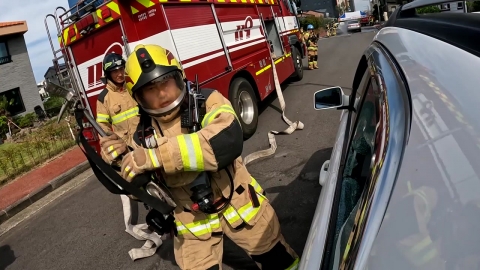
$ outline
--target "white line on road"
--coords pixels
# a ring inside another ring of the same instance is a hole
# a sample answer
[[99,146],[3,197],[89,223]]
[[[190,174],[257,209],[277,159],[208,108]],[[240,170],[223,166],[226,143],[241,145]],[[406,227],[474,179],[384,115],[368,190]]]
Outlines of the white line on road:
[[83,185],[89,177],[93,175],[93,171],[90,169],[80,174],[70,181],[61,186],[33,204],[26,208],[22,211],[6,221],[0,225],[0,237],[4,234],[24,221],[31,217],[43,208],[55,200],[72,190]]

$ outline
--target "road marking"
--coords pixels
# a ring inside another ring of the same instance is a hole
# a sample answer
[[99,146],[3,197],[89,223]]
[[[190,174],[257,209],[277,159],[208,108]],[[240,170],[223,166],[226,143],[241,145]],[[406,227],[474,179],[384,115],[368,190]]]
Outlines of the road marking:
[[93,171],[90,169],[80,174],[73,179],[47,195],[33,204],[26,208],[22,211],[9,219],[0,225],[0,237],[7,232],[21,223],[34,215],[46,206],[48,205],[68,192],[84,185],[87,179],[93,175]]

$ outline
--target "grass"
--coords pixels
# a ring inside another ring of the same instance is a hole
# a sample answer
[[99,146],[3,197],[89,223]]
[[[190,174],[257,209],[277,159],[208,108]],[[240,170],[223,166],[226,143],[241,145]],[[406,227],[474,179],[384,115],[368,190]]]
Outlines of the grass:
[[0,187],[16,177],[30,170],[34,167],[42,164],[46,161],[72,147],[75,143],[65,122],[58,124],[52,121],[47,123],[34,132],[20,137],[21,142],[10,142],[0,145]]

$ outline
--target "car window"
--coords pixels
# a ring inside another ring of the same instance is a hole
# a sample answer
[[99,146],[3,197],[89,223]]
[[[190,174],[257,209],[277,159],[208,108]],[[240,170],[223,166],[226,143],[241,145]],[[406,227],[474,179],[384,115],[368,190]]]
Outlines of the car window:
[[[354,218],[357,214],[355,210],[361,195],[367,182],[370,178],[372,171],[372,162],[374,154],[374,149],[376,133],[376,129],[379,117],[378,96],[376,91],[378,88],[375,79],[370,79],[359,108],[356,120],[347,150],[344,169],[341,177],[340,194],[338,206],[333,213],[336,213],[336,219],[334,225],[334,231],[329,233],[334,233],[334,240],[329,253],[329,269],[337,269],[343,255],[347,248],[346,243],[353,229],[352,224]],[[350,218],[351,222],[346,222]]]

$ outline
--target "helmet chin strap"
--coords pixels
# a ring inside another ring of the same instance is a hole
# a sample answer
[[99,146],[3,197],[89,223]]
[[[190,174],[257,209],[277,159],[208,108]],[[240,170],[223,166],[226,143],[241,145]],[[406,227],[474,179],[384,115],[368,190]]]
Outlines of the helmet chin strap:
[[179,106],[183,103],[184,98],[186,94],[186,89],[184,89],[177,99],[169,105],[167,107],[154,110],[145,108],[142,105],[142,108],[145,112],[154,117],[160,117],[168,115],[172,112]]

